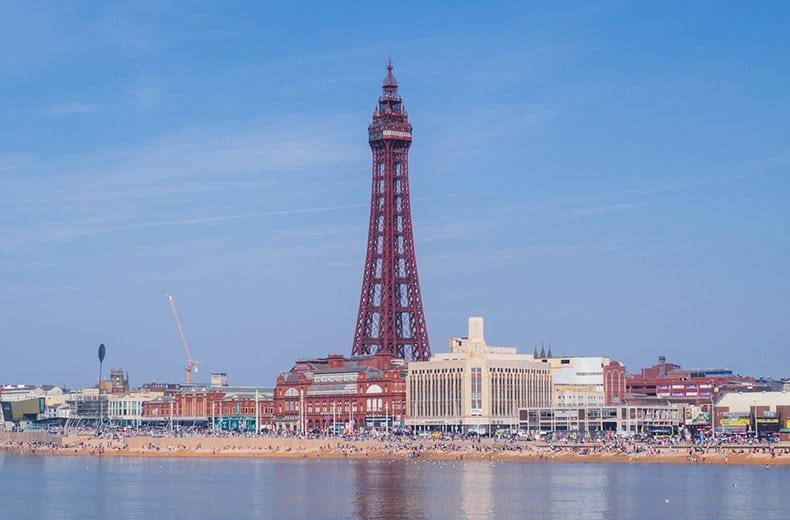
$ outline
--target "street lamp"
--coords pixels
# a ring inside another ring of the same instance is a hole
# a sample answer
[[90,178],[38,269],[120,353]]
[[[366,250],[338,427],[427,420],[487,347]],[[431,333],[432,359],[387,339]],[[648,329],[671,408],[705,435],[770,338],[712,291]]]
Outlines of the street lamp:
[[258,389],[256,389],[255,394],[255,430],[256,436],[258,435],[260,431],[259,424],[259,394]]
[[300,393],[300,434],[304,435],[305,424],[304,409],[304,390],[301,388]]
[[333,401],[332,404],[332,430],[333,436],[336,436],[337,432],[336,423],[337,418],[336,413],[336,401]]
[[97,436],[101,435],[102,414],[101,395],[101,389],[102,367],[103,361],[106,355],[106,348],[104,344],[100,344],[98,348],[99,369],[98,388],[98,409]]

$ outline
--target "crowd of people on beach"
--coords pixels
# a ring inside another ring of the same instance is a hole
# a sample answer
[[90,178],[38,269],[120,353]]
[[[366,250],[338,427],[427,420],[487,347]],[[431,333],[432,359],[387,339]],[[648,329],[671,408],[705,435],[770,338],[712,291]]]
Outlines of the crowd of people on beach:
[[731,443],[725,438],[711,438],[704,442],[693,443],[678,436],[656,439],[625,438],[609,435],[583,441],[579,439],[505,438],[469,438],[453,434],[427,438],[414,435],[399,435],[371,432],[354,435],[296,435],[272,432],[260,433],[186,429],[165,433],[163,437],[153,436],[154,432],[129,428],[106,431],[97,436],[95,429],[72,432],[65,436],[53,436],[51,441],[6,439],[0,442],[0,450],[36,454],[127,455],[279,456],[377,458],[491,459],[574,460],[592,459],[637,461],[669,459],[694,463],[717,462],[729,463],[734,457],[741,462],[748,457],[772,460],[790,461],[790,446],[775,443],[745,442]]

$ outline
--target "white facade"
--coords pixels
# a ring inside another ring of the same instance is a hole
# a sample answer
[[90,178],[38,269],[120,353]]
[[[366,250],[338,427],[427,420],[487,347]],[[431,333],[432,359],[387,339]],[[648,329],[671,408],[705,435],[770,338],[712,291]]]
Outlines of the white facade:
[[449,353],[435,354],[429,361],[409,362],[406,388],[407,408],[406,425],[414,427],[440,427],[454,431],[478,430],[482,428],[493,429],[500,426],[516,427],[518,423],[518,409],[527,406],[547,406],[551,400],[551,377],[549,367],[534,360],[533,356],[518,354],[514,347],[491,347],[485,342],[483,318],[471,317],[468,324],[468,336],[463,338],[450,338]]
[[552,369],[554,386],[558,386],[591,387],[596,391],[603,393],[603,367],[609,364],[609,358],[599,357],[570,357],[552,358],[550,362]]
[[558,388],[556,385],[553,390],[553,402],[554,406],[563,407],[578,407],[601,406],[605,404],[604,393],[601,391],[572,388]]
[[777,412],[777,406],[790,406],[790,392],[781,391],[783,392],[753,392],[735,393],[733,392],[724,394],[716,403],[717,408],[727,407],[730,413],[750,413],[752,407],[768,407],[769,411],[773,412]]
[[45,402],[47,407],[57,406],[65,403],[65,395],[60,387],[54,386],[40,387],[21,386],[4,386],[0,395],[0,400],[8,402],[25,400],[32,398],[45,397]]
[[211,373],[210,380],[210,385],[212,386],[227,387],[228,385],[227,373],[222,373],[218,372],[216,373]]
[[596,356],[567,356],[563,357],[549,357],[537,358],[537,360],[549,366],[552,372],[553,388],[552,402],[554,406],[596,406],[605,404],[604,367],[608,366],[611,362],[608,357]]
[[146,393],[135,393],[123,395],[110,395],[108,398],[107,408],[108,412],[107,416],[110,421],[127,421],[133,423],[139,424],[143,417],[143,403],[150,401],[162,396],[162,393],[156,392],[148,392]]

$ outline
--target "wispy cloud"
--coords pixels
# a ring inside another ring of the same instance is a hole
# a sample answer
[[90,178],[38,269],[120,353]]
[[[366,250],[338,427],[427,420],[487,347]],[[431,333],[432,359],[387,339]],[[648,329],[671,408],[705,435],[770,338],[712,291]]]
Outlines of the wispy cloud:
[[546,243],[530,245],[518,244],[510,246],[506,245],[492,248],[472,248],[436,251],[431,251],[421,254],[421,266],[424,272],[437,277],[454,277],[460,273],[479,272],[483,269],[500,268],[506,265],[522,262],[526,259],[548,257],[554,258],[567,257],[575,257],[581,255],[604,255],[616,251],[625,251],[632,247],[631,243],[624,239],[615,238],[597,241],[587,241],[568,243]]
[[96,234],[151,228],[178,226],[188,226],[249,219],[317,213],[327,213],[356,208],[367,207],[368,203],[360,203],[356,204],[303,208],[245,213],[194,218],[143,222],[121,225],[76,229],[60,233],[58,238],[63,239]]
[[572,209],[564,213],[559,214],[555,216],[574,218],[608,213],[626,211],[642,207],[645,204],[637,203],[617,203],[611,205]]
[[[315,120],[310,122],[265,120],[240,128],[196,128],[170,133],[145,144],[97,152],[54,162],[36,161],[23,176],[30,181],[25,194],[36,200],[39,188],[44,190],[42,198],[52,202],[89,202],[107,199],[171,195],[179,190],[190,192],[211,185],[232,189],[239,179],[248,180],[252,174],[256,183],[286,182],[292,172],[304,171],[315,176],[322,167],[340,164],[358,159],[363,150],[349,145],[354,136],[341,124]],[[303,123],[317,139],[305,147]],[[47,176],[46,183],[35,180]]]
[[495,216],[488,215],[484,216],[472,216],[462,219],[457,218],[447,219],[443,219],[438,222],[431,223],[422,228],[415,231],[417,235],[416,240],[421,244],[428,244],[432,242],[450,241],[465,237],[473,237],[482,233],[487,230],[496,228],[502,226],[512,220],[506,216],[501,215]]
[[421,242],[451,240],[461,237],[470,237],[494,230],[520,223],[533,223],[562,220],[579,219],[612,213],[629,211],[644,207],[645,203],[630,203],[623,202],[602,206],[578,207],[547,212],[530,212],[528,206],[518,205],[508,207],[494,206],[489,208],[479,207],[473,212],[466,211],[466,216],[454,215],[427,227],[420,235]]
[[[239,127],[196,128],[175,132],[140,145],[95,152],[61,160],[43,160],[23,153],[0,156],[0,235],[4,250],[65,238],[123,230],[206,223],[285,214],[335,210],[356,206],[339,197],[337,206],[311,205],[328,185],[338,182],[342,164],[364,162],[365,145],[355,146],[355,136],[342,121],[314,119],[308,120],[261,120]],[[305,146],[305,127],[313,138],[309,146]]]
[[[139,146],[98,152],[62,161],[43,161],[24,154],[0,157],[0,171],[8,171],[0,197],[0,249],[9,252],[22,247],[138,230],[183,226],[195,226],[261,218],[328,213],[368,207],[369,199],[362,198],[349,202],[341,189],[329,197],[326,187],[343,182],[346,163],[364,164],[367,149],[353,144],[354,136],[341,121],[322,121],[315,119],[308,122],[268,120],[241,128],[200,128],[176,132]],[[412,203],[454,197],[454,193],[414,198]],[[308,146],[304,144],[304,127],[317,138]],[[304,202],[335,199],[339,204],[308,205]],[[367,176],[367,168],[358,167],[360,176]]]
[[[177,226],[193,226],[238,220],[255,219],[270,217],[326,213],[369,207],[370,202],[360,202],[351,204],[287,209],[233,214],[212,216],[165,220],[103,226],[87,227],[61,231],[58,235],[59,240],[89,235],[153,228]],[[454,197],[455,193],[442,195],[414,198],[411,202],[417,202],[444,199]]]

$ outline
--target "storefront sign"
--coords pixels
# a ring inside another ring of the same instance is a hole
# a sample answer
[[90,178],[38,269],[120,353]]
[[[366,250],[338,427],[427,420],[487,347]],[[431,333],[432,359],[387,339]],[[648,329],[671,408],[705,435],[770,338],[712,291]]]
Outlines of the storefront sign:
[[730,418],[726,417],[719,420],[719,426],[726,428],[747,428],[750,426],[751,422],[750,418],[746,417],[732,417]]
[[688,426],[695,426],[710,425],[710,418],[708,413],[700,408],[695,406],[688,406],[685,411],[685,424]]

